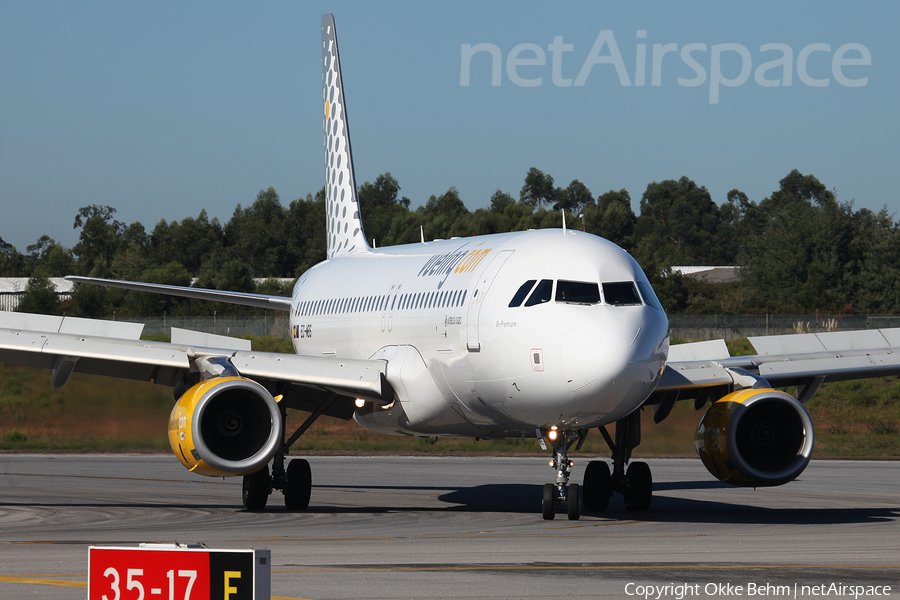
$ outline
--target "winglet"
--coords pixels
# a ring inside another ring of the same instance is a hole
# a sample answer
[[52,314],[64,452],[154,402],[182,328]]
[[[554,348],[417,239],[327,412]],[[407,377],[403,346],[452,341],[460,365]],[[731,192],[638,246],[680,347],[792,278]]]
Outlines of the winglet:
[[322,17],[321,25],[322,29],[324,139],[325,143],[327,254],[328,258],[369,250],[362,224],[352,159],[349,130],[343,91],[339,56],[333,15],[329,14]]

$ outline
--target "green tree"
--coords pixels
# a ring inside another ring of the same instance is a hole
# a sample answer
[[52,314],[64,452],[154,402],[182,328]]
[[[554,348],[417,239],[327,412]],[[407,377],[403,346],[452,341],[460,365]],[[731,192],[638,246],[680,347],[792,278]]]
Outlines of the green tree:
[[291,202],[288,210],[286,236],[286,252],[293,267],[288,276],[298,277],[309,268],[326,259],[326,243],[325,230],[326,226],[325,205],[325,190],[324,185],[314,197],[309,193],[305,199],[298,199]]
[[852,304],[855,294],[853,287],[861,258],[853,256],[854,218],[851,203],[838,203],[834,195],[812,175],[804,176],[795,170],[780,181],[779,189],[759,203],[765,220],[759,233],[751,238],[740,254],[743,276],[748,285],[763,299],[767,307],[799,311],[817,309],[840,310]]
[[58,277],[71,274],[73,269],[73,262],[72,253],[47,235],[42,235],[36,243],[28,246],[27,250],[32,267],[33,274],[45,277]]
[[531,167],[526,175],[524,184],[520,192],[520,200],[530,206],[536,208],[544,208],[548,206],[553,206],[556,202],[557,189],[554,186],[554,178],[548,174],[545,174],[537,168]]
[[721,264],[723,259],[717,243],[717,233],[720,222],[719,208],[712,200],[708,191],[686,177],[676,180],[649,183],[640,203],[641,212],[635,224],[635,233],[637,240],[635,255],[641,264],[652,261],[664,265],[684,265]]
[[424,227],[425,240],[440,239],[446,239],[452,237],[470,235],[471,230],[470,213],[460,198],[456,188],[452,187],[440,196],[431,196],[425,206],[417,211],[422,218]]
[[592,202],[583,208],[586,231],[604,238],[628,250],[632,249],[636,217],[631,206],[631,199],[627,190],[623,189],[618,191],[611,190],[600,196],[596,204]]
[[16,250],[14,246],[0,238],[0,276],[5,277],[21,277],[29,275],[24,256]]
[[274,188],[259,191],[255,201],[247,210],[238,205],[224,229],[227,253],[231,260],[240,262],[247,267],[251,277],[288,276],[292,273],[293,268],[286,253],[287,215]]
[[400,185],[389,171],[376,178],[374,183],[366,182],[361,185],[358,191],[364,230],[370,244],[374,238],[377,245],[391,245],[397,243],[389,237],[394,219],[401,218],[409,211],[410,200],[405,197],[399,198]]
[[47,276],[36,275],[30,278],[27,282],[25,292],[17,308],[18,312],[56,315],[54,314],[59,314],[60,301],[54,285]]
[[556,201],[552,208],[555,210],[565,210],[578,215],[584,207],[594,202],[591,192],[583,183],[575,179],[565,188],[559,188],[556,193]]
[[76,270],[79,274],[100,277],[111,277],[111,267],[114,257],[122,242],[125,225],[113,218],[116,210],[109,206],[92,205],[80,208],[75,218],[73,228],[82,228],[79,238],[79,242],[73,247],[72,251],[77,258],[75,266]]

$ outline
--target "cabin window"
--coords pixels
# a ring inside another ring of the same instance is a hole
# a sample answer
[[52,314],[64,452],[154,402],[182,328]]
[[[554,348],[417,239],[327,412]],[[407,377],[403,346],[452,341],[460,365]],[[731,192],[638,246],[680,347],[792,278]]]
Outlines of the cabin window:
[[537,280],[529,280],[522,284],[513,297],[508,306],[509,308],[519,307],[522,303],[535,284]]
[[526,308],[527,307],[548,302],[551,300],[552,296],[553,281],[545,278],[538,283],[531,295],[525,303]]
[[614,283],[603,283],[603,294],[605,302],[616,306],[633,305],[639,305],[642,303],[634,282],[616,282]]

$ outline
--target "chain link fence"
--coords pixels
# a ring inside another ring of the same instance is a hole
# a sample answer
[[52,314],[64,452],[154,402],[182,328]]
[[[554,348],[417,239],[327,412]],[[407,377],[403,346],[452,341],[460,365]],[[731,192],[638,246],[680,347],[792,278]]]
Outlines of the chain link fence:
[[670,335],[685,341],[696,341],[722,338],[727,339],[754,336],[777,335],[800,333],[818,333],[825,332],[900,327],[900,315],[840,314],[813,313],[809,314],[721,315],[669,315]]
[[[840,314],[815,313],[811,314],[714,315],[669,315],[670,332],[672,336],[684,341],[696,341],[722,338],[727,339],[752,336],[776,335],[900,327],[900,315]],[[152,317],[123,319],[130,322],[144,323],[144,335],[168,335],[171,327],[237,337],[248,336],[290,338],[288,314],[281,312],[261,317],[255,316]]]
[[237,337],[248,336],[281,338],[286,339],[290,338],[288,313],[280,313],[263,316],[241,316],[161,317],[121,318],[117,320],[144,324],[143,334],[147,336],[162,335],[168,336],[172,327],[208,333]]

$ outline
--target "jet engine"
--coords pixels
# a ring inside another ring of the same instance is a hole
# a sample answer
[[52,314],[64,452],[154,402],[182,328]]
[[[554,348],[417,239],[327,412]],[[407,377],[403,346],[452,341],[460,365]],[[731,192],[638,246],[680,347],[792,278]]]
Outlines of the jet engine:
[[721,398],[707,410],[695,433],[695,447],[704,465],[719,480],[737,486],[772,486],[784,484],[798,477],[809,463],[814,443],[813,425],[808,412],[796,399],[785,393],[768,388],[738,390]]
[[282,416],[276,401],[264,387],[250,379],[229,376],[206,379],[187,390],[180,398],[170,414],[168,433],[171,448],[182,464],[191,471],[208,476],[231,476],[252,473],[266,465],[276,452],[282,440]]

